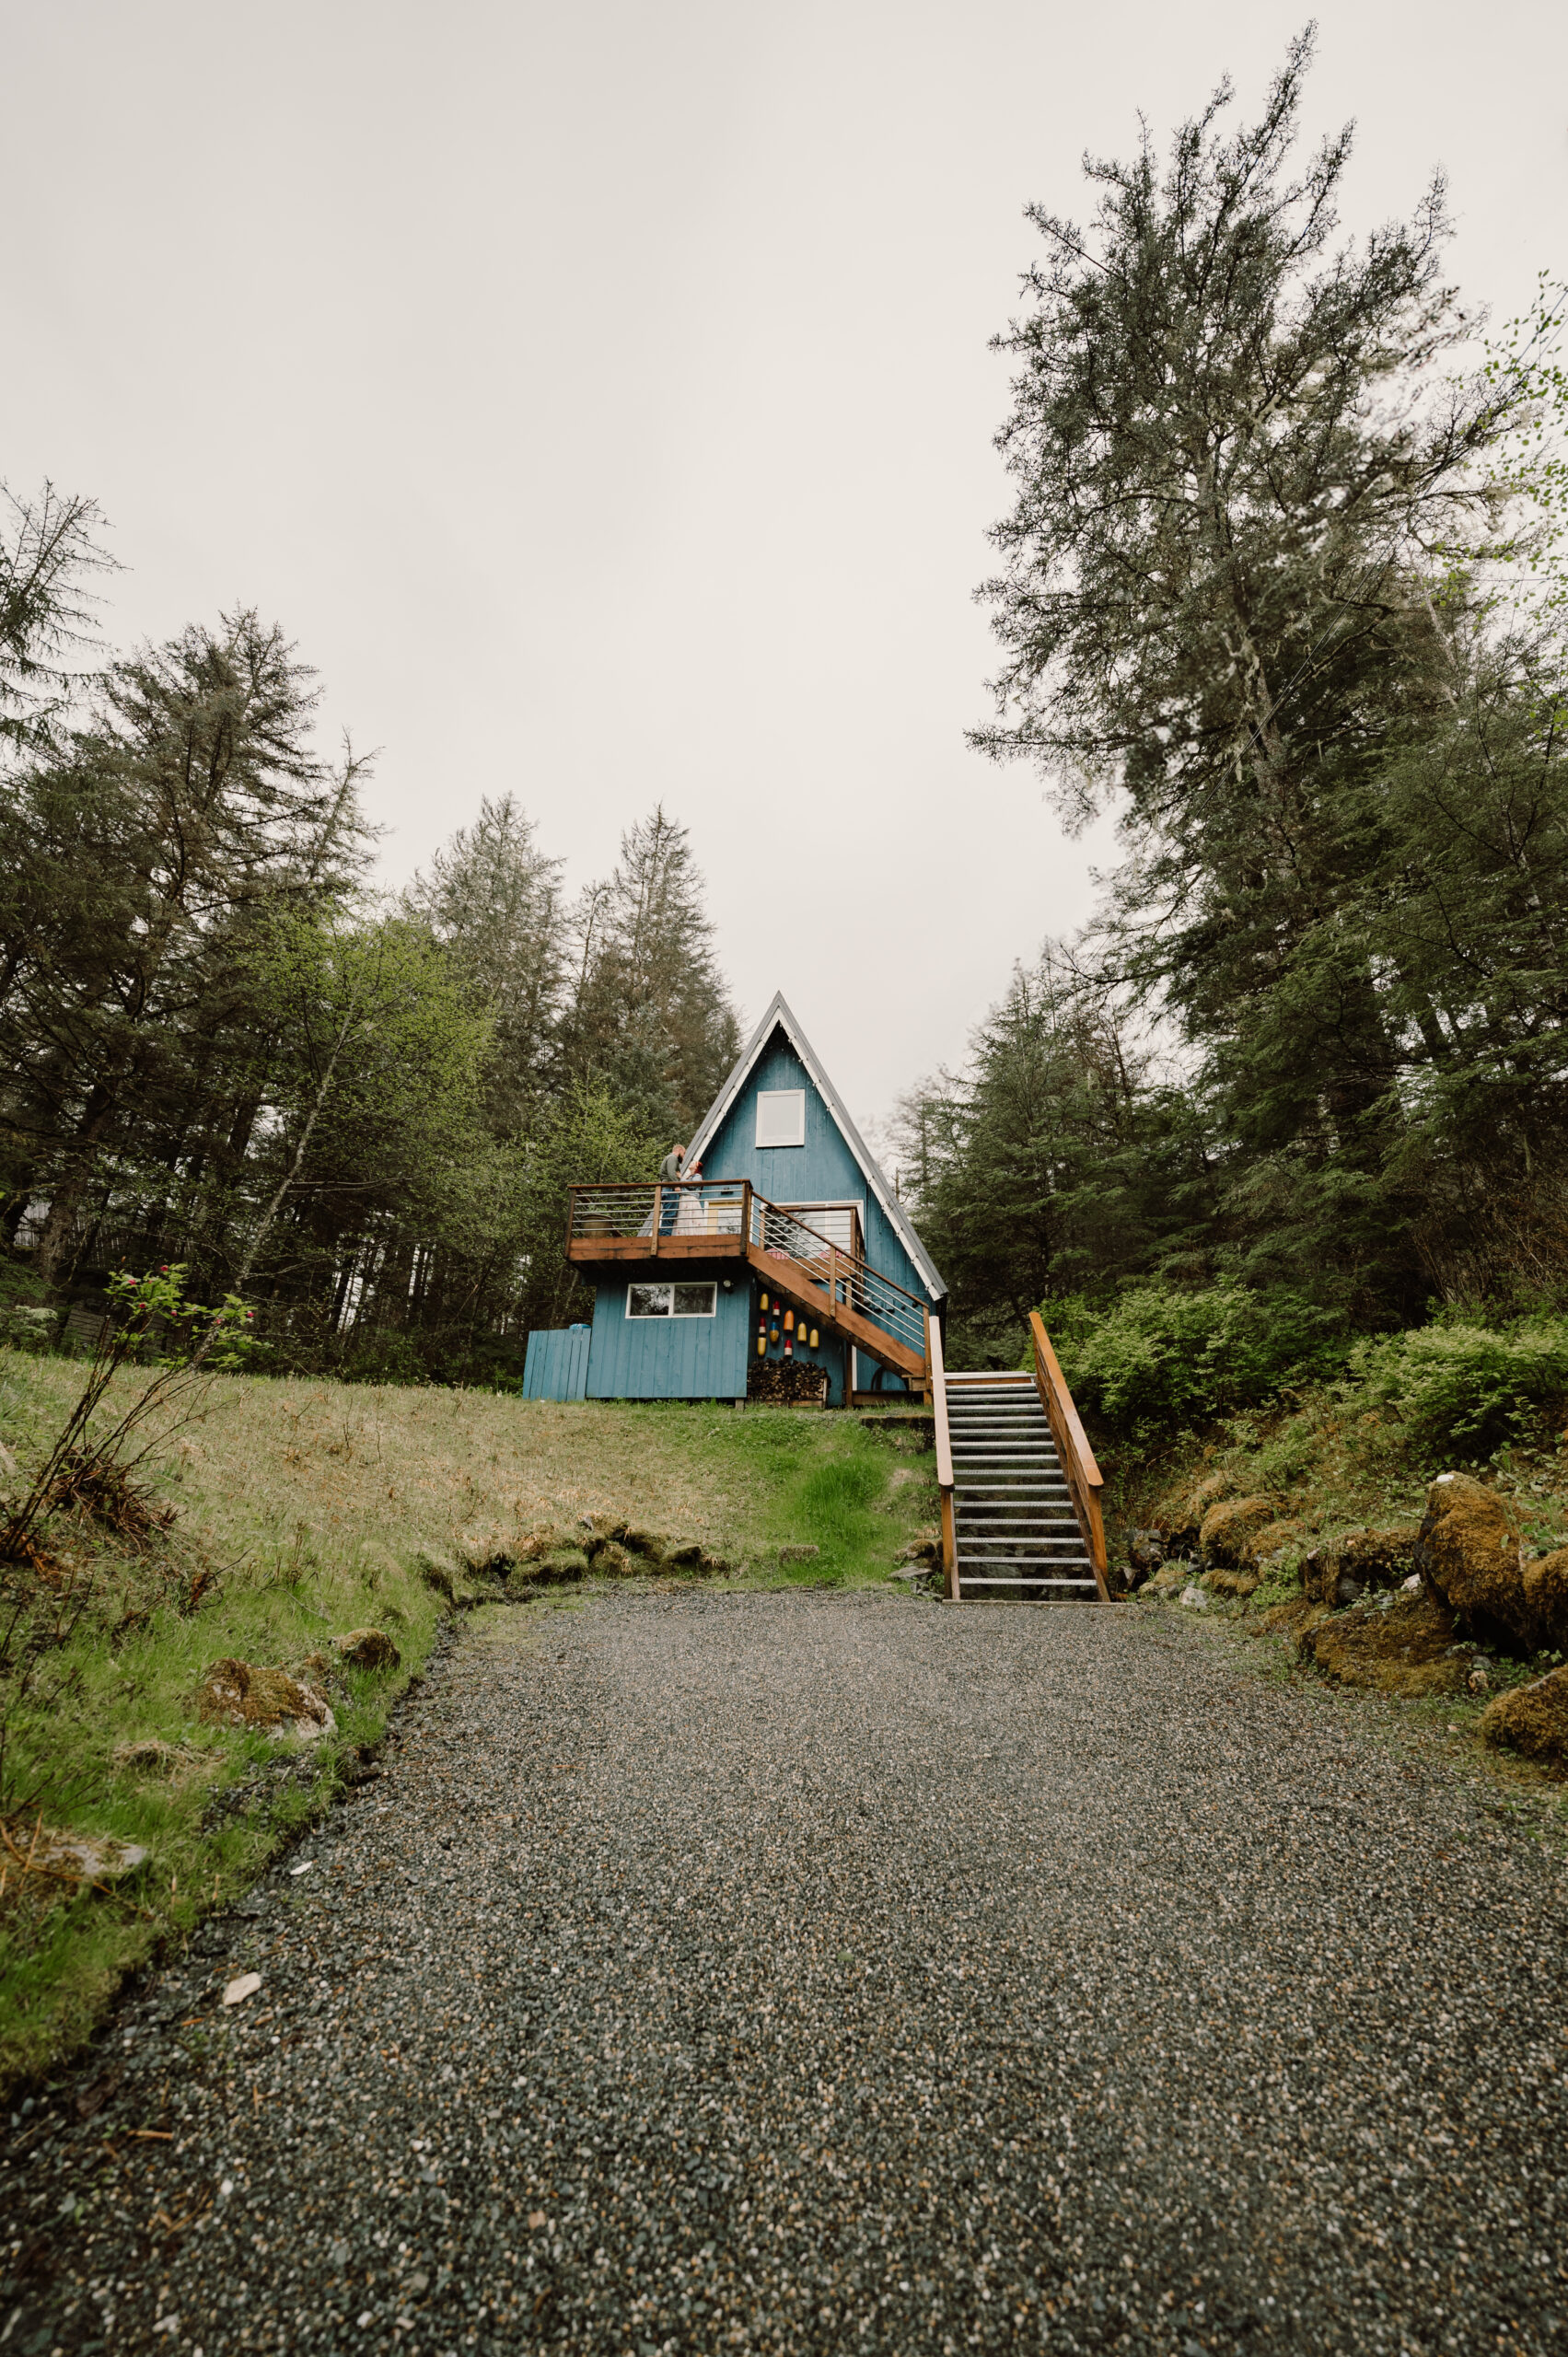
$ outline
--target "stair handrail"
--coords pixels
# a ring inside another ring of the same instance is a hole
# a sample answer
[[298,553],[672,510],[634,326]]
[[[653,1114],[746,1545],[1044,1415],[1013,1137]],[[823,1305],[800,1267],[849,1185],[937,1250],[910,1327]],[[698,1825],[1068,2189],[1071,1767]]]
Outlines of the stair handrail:
[[1104,1482],[1048,1333],[1038,1312],[1029,1313],[1034,1377],[1052,1434],[1101,1600],[1110,1601],[1100,1496]]
[[946,1597],[953,1602],[958,1600],[954,1502],[954,1479],[948,1416],[947,1380],[939,1323],[933,1318],[928,1328],[927,1354],[934,1422],[936,1477],[939,1492],[942,1567]]

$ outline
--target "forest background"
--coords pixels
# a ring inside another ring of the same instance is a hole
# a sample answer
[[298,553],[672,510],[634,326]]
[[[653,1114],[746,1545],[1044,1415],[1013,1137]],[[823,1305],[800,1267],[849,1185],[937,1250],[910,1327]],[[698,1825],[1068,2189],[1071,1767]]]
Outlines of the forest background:
[[250,1365],[381,1380],[517,1382],[528,1330],[592,1312],[562,1252],[566,1186],[579,1178],[644,1178],[705,1108],[738,1051],[737,1022],[715,962],[687,835],[659,808],[626,832],[613,874],[567,903],[559,869],[511,795],[489,798],[401,896],[377,896],[366,880],[375,841],[361,804],[366,766],[348,749],[331,764],[313,749],[314,678],[278,628],[244,610],[82,676],[99,520],[91,502],[46,490],[35,502],[15,501],[0,588],[0,722],[7,761],[0,806],[0,1007],[6,1313],[13,1340],[58,1340],[71,1306],[101,1312],[114,1272],[179,1266],[192,1298],[242,1293],[260,1308]]
[[[1044,250],[1002,344],[1019,363],[1002,446],[1017,491],[985,597],[1003,654],[985,750],[1038,764],[1068,827],[1115,812],[1124,853],[1084,933],[1046,946],[978,1028],[969,1062],[911,1091],[896,1131],[902,1187],[952,1290],[951,1359],[1012,1361],[1028,1309],[1043,1301],[1074,1377],[1108,1416],[1142,1414],[1176,1365],[1209,1370],[1181,1412],[1214,1413],[1372,1335],[1458,1317],[1501,1326],[1562,1308],[1568,1286],[1562,434],[1560,291],[1484,345],[1443,273],[1445,190],[1365,241],[1341,240],[1334,214],[1350,134],[1297,155],[1304,39],[1255,123],[1230,129],[1228,88],[1170,146],[1090,167],[1091,225],[1030,213]],[[280,630],[244,611],[100,668],[89,642],[99,521],[90,502],[46,492],[14,506],[0,582],[0,1066],[6,1279],[23,1330],[97,1295],[113,1267],[187,1263],[193,1290],[258,1301],[261,1363],[380,1377],[516,1380],[528,1329],[585,1310],[559,1250],[568,1182],[645,1176],[704,1109],[738,1045],[690,842],[662,808],[627,834],[613,875],[570,903],[528,813],[501,793],[395,901],[371,894],[362,763],[313,749],[311,676]]]

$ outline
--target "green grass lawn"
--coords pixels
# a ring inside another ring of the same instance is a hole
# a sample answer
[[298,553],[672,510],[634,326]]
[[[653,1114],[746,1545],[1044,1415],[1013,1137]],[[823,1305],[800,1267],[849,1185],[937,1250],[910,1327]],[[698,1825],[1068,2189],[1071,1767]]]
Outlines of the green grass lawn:
[[[231,1900],[293,1830],[319,1815],[379,1742],[390,1708],[426,1659],[447,1606],[422,1566],[444,1559],[471,1598],[507,1593],[479,1571],[546,1533],[557,1560],[569,1560],[586,1516],[605,1515],[700,1546],[731,1564],[723,1586],[853,1585],[886,1580],[909,1539],[935,1532],[933,1458],[912,1433],[867,1430],[856,1416],[785,1409],[531,1402],[489,1394],[217,1376],[193,1421],[165,1435],[143,1472],[157,1504],[173,1510],[168,1531],[132,1545],[79,1515],[57,1515],[41,1532],[45,1569],[6,1573],[32,1644],[0,1681],[0,1819],[25,1857],[36,1826],[134,1842],[148,1850],[146,1864],[103,1892],[76,1895],[4,1857],[0,1870],[0,2099],[82,2043],[130,1968],[190,1933],[206,1912]],[[207,1665],[225,1656],[320,1676],[334,1637],[366,1626],[389,1633],[402,1656],[395,1671],[333,1670],[329,1690],[338,1731],[310,1747],[200,1723],[192,1693]],[[45,1452],[83,1376],[73,1362],[0,1350],[0,1437],[17,1463],[2,1485],[15,1495]],[[817,1554],[783,1564],[781,1550],[815,1549]]]

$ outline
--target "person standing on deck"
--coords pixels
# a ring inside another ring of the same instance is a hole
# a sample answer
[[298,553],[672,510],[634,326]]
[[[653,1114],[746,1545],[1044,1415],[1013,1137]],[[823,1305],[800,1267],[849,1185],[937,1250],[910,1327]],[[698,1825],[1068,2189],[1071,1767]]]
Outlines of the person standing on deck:
[[[681,1178],[685,1160],[685,1148],[678,1141],[661,1163],[658,1175],[661,1184],[672,1190]],[[673,1232],[680,1201],[679,1195],[672,1191],[664,1195],[661,1202],[660,1234],[668,1234]]]

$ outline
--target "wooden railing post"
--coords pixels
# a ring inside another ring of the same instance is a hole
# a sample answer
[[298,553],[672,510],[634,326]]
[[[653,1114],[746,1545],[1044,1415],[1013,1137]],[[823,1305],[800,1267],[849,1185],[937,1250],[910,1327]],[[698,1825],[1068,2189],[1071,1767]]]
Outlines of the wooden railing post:
[[934,1432],[941,1524],[941,1557],[946,1597],[951,1601],[958,1600],[953,1469],[948,1422],[947,1385],[939,1327],[928,1323],[927,1361],[930,1382],[929,1395],[934,1411]]
[[1100,1495],[1104,1483],[1048,1334],[1037,1311],[1030,1316],[1036,1383],[1050,1422],[1101,1600],[1110,1601]]

